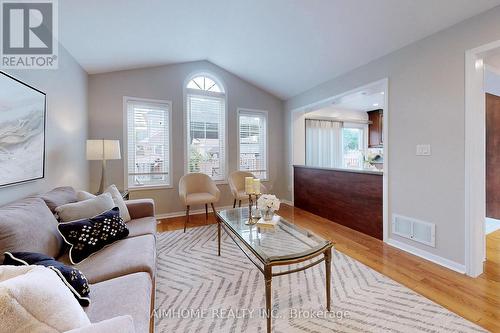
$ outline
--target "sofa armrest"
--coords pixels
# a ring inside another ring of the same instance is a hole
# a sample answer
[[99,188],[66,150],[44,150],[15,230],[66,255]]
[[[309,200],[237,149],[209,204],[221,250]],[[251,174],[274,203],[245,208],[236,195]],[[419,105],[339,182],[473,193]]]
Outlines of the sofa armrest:
[[146,217],[155,217],[155,207],[153,199],[135,199],[133,200],[129,200],[125,201],[127,208],[132,219],[136,219]]
[[129,333],[135,333],[134,323],[132,317],[128,315],[115,317],[107,320],[102,321],[83,327],[64,332],[67,333],[108,333],[112,332]]

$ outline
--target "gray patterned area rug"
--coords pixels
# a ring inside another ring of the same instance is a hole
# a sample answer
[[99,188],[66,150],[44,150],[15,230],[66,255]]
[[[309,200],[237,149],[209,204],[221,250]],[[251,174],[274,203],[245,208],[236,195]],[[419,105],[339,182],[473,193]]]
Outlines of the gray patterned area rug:
[[[264,286],[264,279],[262,274],[223,231],[222,256],[217,256],[216,225],[189,229],[185,232],[177,231],[158,234],[158,252],[155,311],[156,333],[182,332],[213,333],[266,332]],[[332,313],[324,311],[325,302],[324,263],[300,272],[273,278],[273,333],[314,332],[486,332],[481,328],[340,252],[334,250],[332,268]]]

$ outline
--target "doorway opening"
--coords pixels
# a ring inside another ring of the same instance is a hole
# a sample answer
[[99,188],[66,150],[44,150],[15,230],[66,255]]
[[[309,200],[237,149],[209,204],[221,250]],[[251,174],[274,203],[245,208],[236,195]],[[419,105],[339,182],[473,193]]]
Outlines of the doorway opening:
[[293,166],[306,166],[331,169],[367,171],[382,174],[382,194],[381,198],[382,212],[382,234],[380,238],[387,241],[389,229],[388,170],[388,79],[382,79],[316,102],[292,111],[291,118],[291,125],[292,129],[290,183],[293,184]]
[[465,122],[466,126],[465,139],[465,190],[466,254],[466,273],[471,276],[476,277],[485,272],[496,272],[500,266],[500,214],[500,40],[466,52],[466,97]]

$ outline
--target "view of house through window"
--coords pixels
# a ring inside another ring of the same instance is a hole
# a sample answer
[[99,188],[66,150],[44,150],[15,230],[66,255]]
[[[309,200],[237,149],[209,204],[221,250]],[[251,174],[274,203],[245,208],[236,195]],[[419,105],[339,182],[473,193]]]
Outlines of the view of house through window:
[[343,166],[349,168],[362,168],[364,159],[363,155],[364,147],[364,136],[363,129],[359,128],[344,127],[342,131],[343,151]]
[[169,133],[170,129],[169,118],[169,113],[171,109],[170,102],[155,102],[144,100],[137,100],[129,99],[126,101],[127,109],[127,125],[128,129],[127,146],[127,152],[128,188],[134,188],[148,186],[170,185],[169,164]]
[[246,171],[253,173],[255,177],[262,179],[267,179],[267,113],[262,111],[243,110],[239,110],[239,170]]
[[200,172],[208,175],[215,180],[225,180],[225,108],[225,95],[221,86],[212,79],[206,76],[197,76],[188,82],[186,89],[187,146],[187,172]]

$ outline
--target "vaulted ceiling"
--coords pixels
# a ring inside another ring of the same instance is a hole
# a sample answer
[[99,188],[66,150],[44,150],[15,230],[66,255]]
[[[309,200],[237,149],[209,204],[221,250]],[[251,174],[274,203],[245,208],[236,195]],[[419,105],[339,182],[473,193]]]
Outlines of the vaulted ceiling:
[[200,0],[65,0],[59,2],[59,36],[62,43],[89,74],[199,60],[207,60],[272,93],[282,99],[286,99],[420,39],[500,4],[500,0],[214,0],[210,1]]

